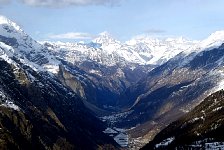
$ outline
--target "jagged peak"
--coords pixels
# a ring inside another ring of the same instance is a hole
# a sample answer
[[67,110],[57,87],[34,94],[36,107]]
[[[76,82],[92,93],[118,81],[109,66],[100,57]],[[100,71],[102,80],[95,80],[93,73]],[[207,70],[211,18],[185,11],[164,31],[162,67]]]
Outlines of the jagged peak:
[[201,41],[200,43],[200,47],[203,48],[218,47],[222,44],[224,43],[224,30],[219,30],[221,31],[217,31],[211,34],[210,35],[207,39]]
[[120,43],[120,41],[116,40],[108,31],[104,31],[104,32],[99,33],[97,37],[93,40],[94,43],[105,44],[116,43]]
[[0,23],[1,25],[6,24],[13,27],[14,28],[19,31],[21,31],[23,30],[19,27],[21,26],[19,26],[14,22],[8,19],[7,17],[0,15]]
[[[29,47],[31,47],[31,45],[37,49],[39,49],[43,46],[42,45],[38,43],[22,30],[22,28],[14,22],[7,18],[7,17],[0,15],[0,35],[9,38],[13,38],[15,40],[16,38],[16,42],[10,44],[12,44],[19,45],[20,47],[24,45],[25,44],[29,44]],[[4,42],[10,42],[6,40],[5,40]]]
[[224,39],[224,30],[219,30],[221,31],[217,31],[211,34],[208,38],[209,39],[217,40],[222,39]]

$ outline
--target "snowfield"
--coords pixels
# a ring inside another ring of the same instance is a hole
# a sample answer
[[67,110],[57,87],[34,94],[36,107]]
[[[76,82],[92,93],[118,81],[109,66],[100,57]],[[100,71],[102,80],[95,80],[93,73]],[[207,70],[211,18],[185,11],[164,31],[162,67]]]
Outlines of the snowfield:
[[163,147],[163,146],[167,146],[173,142],[175,138],[176,137],[172,137],[168,138],[164,140],[160,143],[156,144],[156,148]]
[[19,109],[20,111],[20,108],[12,102],[10,101],[6,101],[6,102],[0,105],[1,106],[2,106],[13,109],[18,111]]

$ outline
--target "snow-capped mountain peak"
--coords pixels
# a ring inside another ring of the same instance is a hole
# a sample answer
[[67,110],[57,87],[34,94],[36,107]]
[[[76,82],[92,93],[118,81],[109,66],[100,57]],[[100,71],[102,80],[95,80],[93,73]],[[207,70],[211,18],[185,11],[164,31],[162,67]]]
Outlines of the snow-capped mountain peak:
[[224,30],[220,30],[222,31],[217,31],[213,33],[206,39],[200,42],[200,46],[202,49],[204,48],[208,48],[212,47],[210,48],[219,47],[223,42],[224,44]]
[[2,42],[4,42],[9,45],[13,47],[20,47],[25,44],[34,45],[38,47],[41,47],[35,41],[22,30],[19,25],[18,25],[12,21],[3,16],[0,16],[0,31],[1,35],[0,38]]
[[120,41],[116,40],[109,32],[105,31],[101,33],[94,39],[93,40],[92,42],[104,45],[108,45],[118,43],[120,43]]
[[[47,70],[51,72],[56,73],[55,69],[56,70],[58,70],[58,66],[59,62],[54,56],[50,54],[47,48],[33,39],[28,35],[15,23],[3,16],[0,16],[0,48],[2,52],[0,53],[1,58],[14,59],[15,57],[18,61],[19,60],[34,69],[34,70],[43,71]],[[9,46],[9,48],[5,48],[4,44]]]
[[198,43],[195,41],[188,40],[182,37],[176,38],[171,38],[161,39],[153,37],[146,35],[142,35],[134,38],[129,41],[126,42],[127,45],[134,47],[134,50],[138,52],[139,54],[145,58],[146,58],[145,61],[146,64],[153,64],[157,65],[161,64],[165,62],[179,53],[185,51],[196,44]]
[[4,16],[1,16],[0,14],[0,24],[2,25],[6,25],[11,26],[17,30],[18,31],[22,31],[22,29],[15,23],[11,21]]
[[21,29],[19,25],[18,25],[12,21],[11,21],[5,17],[4,16],[0,16],[0,34],[1,32],[0,38],[1,42],[3,42],[8,45],[12,46],[14,48],[18,48],[18,50],[23,51],[27,53],[28,53],[31,51],[33,51],[33,49],[38,50],[42,48],[42,46],[34,40]]
[[224,37],[224,30],[219,30],[221,31],[217,31],[211,34],[208,39],[219,40],[219,39],[223,39]]
[[184,51],[183,52],[187,55],[193,52],[199,53],[200,52],[205,50],[209,50],[211,49],[220,47],[224,42],[224,30],[222,31],[217,31],[211,34],[210,35],[209,37],[203,40],[199,41],[195,41],[195,44]]
[[111,54],[117,51],[121,48],[121,42],[117,40],[114,38],[113,37],[109,32],[105,31],[105,32],[100,33],[98,37],[93,40],[92,39],[92,43],[95,43],[101,46],[99,47],[104,51],[109,54]]

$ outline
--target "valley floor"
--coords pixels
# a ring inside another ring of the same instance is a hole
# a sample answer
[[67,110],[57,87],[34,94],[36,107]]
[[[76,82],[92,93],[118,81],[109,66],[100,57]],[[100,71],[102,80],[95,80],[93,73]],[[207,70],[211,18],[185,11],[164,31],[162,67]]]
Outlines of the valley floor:
[[[127,131],[129,131],[135,128],[136,127],[131,128],[127,129],[129,128],[124,129],[116,127],[115,123],[118,121],[122,120],[124,118],[129,114],[131,113],[130,110],[129,112],[117,113],[112,115],[101,117],[100,118],[103,122],[107,122],[107,124],[108,128],[103,132],[105,133],[114,138],[114,139],[122,148],[130,150],[137,150],[139,149],[147,143],[149,141],[145,140],[143,140],[142,137],[134,138],[132,138],[131,134]],[[146,142],[144,141],[148,141]]]

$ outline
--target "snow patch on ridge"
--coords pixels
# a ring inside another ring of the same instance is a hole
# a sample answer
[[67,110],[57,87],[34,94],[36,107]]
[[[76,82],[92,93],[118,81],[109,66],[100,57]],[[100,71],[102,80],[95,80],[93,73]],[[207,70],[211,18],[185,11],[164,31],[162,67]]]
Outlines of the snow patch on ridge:
[[175,137],[171,137],[169,138],[168,138],[162,141],[161,143],[157,144],[156,143],[156,148],[167,146],[172,143],[175,139]]
[[23,30],[15,23],[11,21],[5,17],[0,15],[0,24],[8,24],[9,26],[13,26],[16,30],[21,31]]
[[1,106],[2,106],[13,109],[18,111],[19,109],[20,111],[20,108],[12,102],[10,101],[6,101],[6,102],[0,105]]

